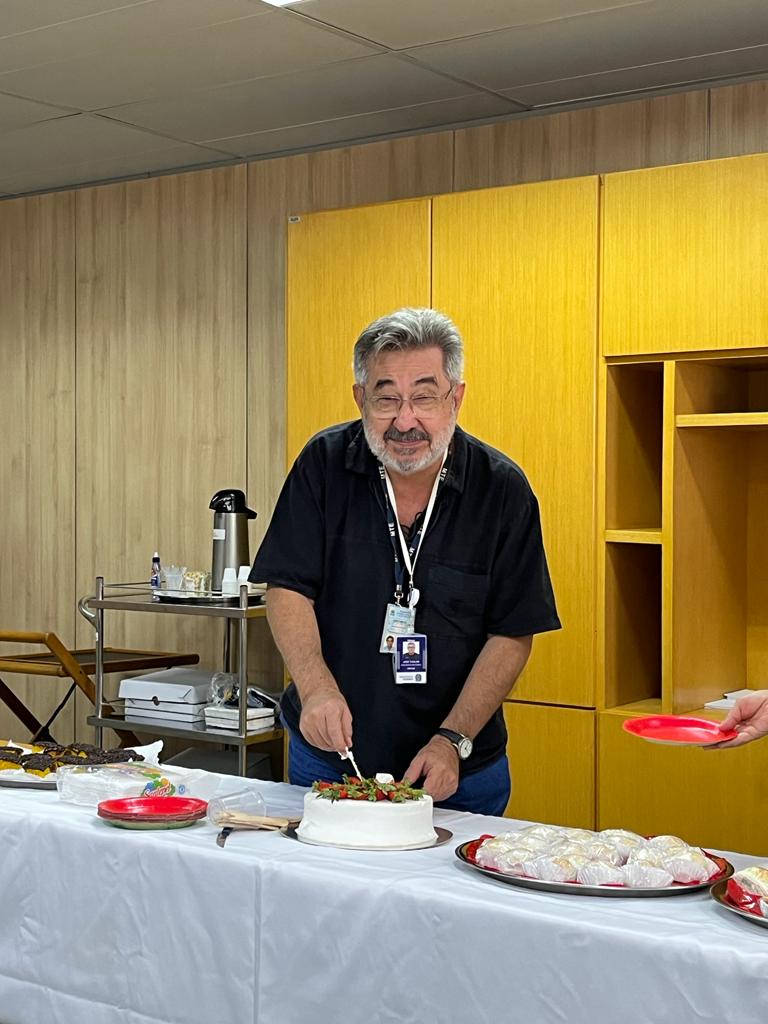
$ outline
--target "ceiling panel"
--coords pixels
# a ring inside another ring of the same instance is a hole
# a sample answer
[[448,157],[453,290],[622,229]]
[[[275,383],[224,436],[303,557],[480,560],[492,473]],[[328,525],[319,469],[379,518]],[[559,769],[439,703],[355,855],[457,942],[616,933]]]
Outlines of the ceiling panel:
[[768,46],[759,46],[754,48],[668,62],[563,80],[513,88],[505,94],[525,105],[537,107],[542,105],[578,101],[668,87],[690,87],[695,84],[728,76],[768,74]]
[[[128,47],[159,36],[234,19],[275,10],[263,4],[254,4],[253,0],[146,0],[117,4],[113,2],[103,4],[104,12],[68,21],[60,18],[46,27],[16,35],[10,33],[5,23],[4,11],[6,0],[0,0],[0,71],[7,71],[79,57],[111,46]],[[38,7],[38,0],[25,0],[29,8]],[[45,3],[48,8],[58,5]],[[64,3],[65,8],[75,5]]]
[[444,99],[468,94],[468,87],[386,54],[279,77],[262,79],[166,99],[114,107],[101,112],[108,116],[173,136],[202,142],[244,134]]
[[76,18],[81,18],[113,9],[146,3],[146,0],[0,0],[0,32],[3,36],[15,33],[30,31]]
[[249,134],[230,139],[216,139],[215,148],[229,151],[234,155],[249,157],[310,147],[335,144],[388,135],[394,133],[441,127],[454,122],[507,115],[516,108],[496,97],[485,93],[474,94],[445,100],[325,121]]
[[292,10],[397,49],[491,31],[516,25],[524,25],[606,9],[652,2],[652,0],[473,0],[383,0],[300,0],[288,6]]
[[[136,168],[145,169],[205,162],[222,158],[220,152],[186,143],[181,143],[105,119],[82,114],[43,122],[2,135],[2,163],[0,167],[0,190],[13,191],[8,179],[44,171],[65,172],[67,166],[107,164],[115,169],[110,173],[134,173]],[[118,171],[121,166],[129,169]]]
[[[0,134],[7,131],[50,119],[69,115],[71,111],[66,110],[5,94],[0,93]],[[2,166],[2,159],[0,155],[0,169]]]
[[0,88],[39,100],[60,102],[79,109],[92,110],[229,83],[290,72],[378,52],[374,46],[358,42],[339,33],[268,8],[266,13],[167,36],[157,36],[143,42],[141,46],[112,46],[78,58],[0,75]]
[[572,77],[768,43],[768,4],[763,0],[695,0],[655,0],[647,4],[621,8],[576,18],[548,22],[544,24],[500,31],[468,39],[411,49],[406,52],[423,64],[494,90],[508,90],[515,86]]

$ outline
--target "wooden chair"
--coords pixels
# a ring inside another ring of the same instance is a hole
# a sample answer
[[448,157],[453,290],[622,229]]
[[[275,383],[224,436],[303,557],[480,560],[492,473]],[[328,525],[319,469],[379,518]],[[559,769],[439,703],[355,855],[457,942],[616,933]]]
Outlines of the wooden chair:
[[[49,729],[78,687],[95,706],[95,686],[91,677],[95,670],[95,648],[69,650],[54,632],[25,632],[0,630],[0,644],[35,644],[47,649],[39,653],[0,655],[0,698],[30,732],[33,740],[39,739],[54,741]],[[43,724],[4,681],[2,676],[7,673],[21,673],[33,676],[67,678],[72,681],[65,695]],[[104,648],[104,673],[144,672],[150,669],[199,663],[199,655],[112,648]],[[136,736],[128,730],[115,729],[124,745],[135,745],[138,741]],[[109,714],[109,708],[103,708],[103,714]]]

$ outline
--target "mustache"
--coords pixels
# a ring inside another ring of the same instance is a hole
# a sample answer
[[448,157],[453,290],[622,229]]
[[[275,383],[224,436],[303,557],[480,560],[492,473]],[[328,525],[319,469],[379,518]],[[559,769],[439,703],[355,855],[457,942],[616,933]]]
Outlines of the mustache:
[[396,442],[422,441],[431,441],[430,435],[423,431],[416,428],[413,428],[404,432],[397,430],[394,426],[390,426],[383,436],[384,440],[388,440]]

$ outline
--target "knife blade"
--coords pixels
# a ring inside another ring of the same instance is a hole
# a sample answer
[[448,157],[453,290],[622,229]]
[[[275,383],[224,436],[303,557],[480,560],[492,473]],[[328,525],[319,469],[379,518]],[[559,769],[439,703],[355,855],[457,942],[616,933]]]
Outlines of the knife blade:
[[228,826],[223,828],[222,828],[218,835],[217,834],[216,843],[222,848],[223,848],[229,836],[235,828]]

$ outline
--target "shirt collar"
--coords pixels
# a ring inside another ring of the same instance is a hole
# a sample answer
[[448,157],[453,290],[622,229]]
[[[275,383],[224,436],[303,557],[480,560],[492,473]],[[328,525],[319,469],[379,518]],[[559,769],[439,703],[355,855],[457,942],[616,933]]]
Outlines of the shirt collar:
[[[365,439],[361,421],[359,420],[352,424],[352,439],[345,452],[345,468],[362,475],[377,474],[378,461],[371,451]],[[443,485],[449,487],[460,493],[464,491],[467,469],[467,455],[468,451],[467,436],[461,428],[457,426],[452,439],[453,452],[449,460],[449,468]]]

